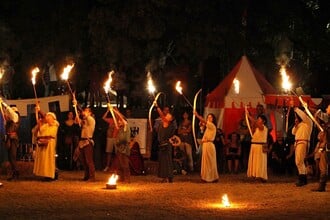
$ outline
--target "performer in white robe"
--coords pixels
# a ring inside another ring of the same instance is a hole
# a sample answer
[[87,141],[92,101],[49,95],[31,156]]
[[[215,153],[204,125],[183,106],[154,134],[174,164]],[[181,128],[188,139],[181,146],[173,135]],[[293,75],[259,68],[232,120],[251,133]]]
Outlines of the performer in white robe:
[[37,144],[35,156],[34,161],[34,165],[33,172],[36,176],[40,176],[50,180],[55,178],[56,164],[55,158],[56,154],[57,130],[58,131],[59,124],[54,113],[48,112],[43,120],[39,120],[36,131],[37,131]]

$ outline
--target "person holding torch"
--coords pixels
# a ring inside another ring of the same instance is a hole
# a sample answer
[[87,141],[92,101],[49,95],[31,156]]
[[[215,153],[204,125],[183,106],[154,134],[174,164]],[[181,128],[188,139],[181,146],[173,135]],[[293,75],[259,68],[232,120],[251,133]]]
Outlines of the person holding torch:
[[292,129],[292,133],[295,137],[295,162],[299,173],[298,180],[296,183],[296,186],[299,187],[303,186],[307,184],[307,171],[305,163],[305,158],[307,154],[312,130],[313,123],[306,113],[297,107],[294,107],[294,103],[292,99],[290,102],[290,107],[294,108],[295,116],[295,123],[293,128]]
[[16,158],[17,150],[19,142],[19,136],[18,134],[20,122],[20,116],[17,107],[12,107],[8,106],[0,97],[0,102],[4,109],[2,108],[4,110],[5,128],[6,133],[5,137],[5,147],[7,148],[8,152],[8,157],[12,173],[10,177],[6,180],[10,181],[14,179],[18,179],[19,175],[17,168],[16,162]]
[[205,119],[195,111],[194,110],[194,115],[199,119],[201,123],[205,124],[206,129],[203,136],[202,141],[202,149],[201,170],[201,176],[202,182],[210,183],[214,182],[218,182],[219,177],[217,168],[216,153],[216,149],[214,143],[214,142],[216,135],[217,128],[216,127],[216,117],[211,113],[207,115],[206,119]]

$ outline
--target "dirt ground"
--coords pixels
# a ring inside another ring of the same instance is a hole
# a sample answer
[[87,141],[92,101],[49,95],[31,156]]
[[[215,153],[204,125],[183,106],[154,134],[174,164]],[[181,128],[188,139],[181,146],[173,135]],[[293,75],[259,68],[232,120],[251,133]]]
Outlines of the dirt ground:
[[[130,184],[118,183],[117,189],[106,189],[106,183],[111,174],[98,171],[96,175],[97,181],[92,183],[88,183],[80,181],[83,175],[83,171],[60,171],[59,180],[52,182],[43,182],[32,176],[21,177],[18,181],[8,182],[5,175],[0,175],[0,181],[3,185],[0,189],[0,219],[129,219],[267,219],[329,219],[330,209],[330,195],[329,191],[321,193],[310,191],[318,185],[315,181],[301,188],[294,186],[295,177],[277,176],[270,176],[268,183],[258,183],[247,179],[244,173],[236,175],[222,174],[218,183],[201,183],[198,173],[179,176],[175,176],[174,183],[160,183],[158,178],[154,175],[138,176],[132,176]],[[228,197],[231,207],[224,207],[222,203],[222,197],[225,193]]]

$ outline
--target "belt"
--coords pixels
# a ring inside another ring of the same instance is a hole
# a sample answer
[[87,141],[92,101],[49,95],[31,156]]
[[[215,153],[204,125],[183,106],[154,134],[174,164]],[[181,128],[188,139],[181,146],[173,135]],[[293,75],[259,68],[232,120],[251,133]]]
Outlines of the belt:
[[80,140],[88,140],[93,138],[80,138]]
[[208,140],[206,141],[202,141],[202,143],[215,142],[212,140]]
[[306,139],[299,139],[295,140],[296,144],[298,142],[304,142],[302,141],[308,142],[310,141]]

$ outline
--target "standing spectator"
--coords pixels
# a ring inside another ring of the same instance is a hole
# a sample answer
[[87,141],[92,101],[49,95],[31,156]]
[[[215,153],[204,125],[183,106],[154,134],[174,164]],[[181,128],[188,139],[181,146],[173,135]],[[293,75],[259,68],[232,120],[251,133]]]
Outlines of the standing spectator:
[[242,167],[245,170],[247,170],[248,164],[249,155],[251,146],[251,136],[249,132],[248,127],[246,123],[245,116],[245,112],[244,114],[243,112],[242,117],[239,123],[238,132],[240,136],[240,139],[242,151],[241,161]]
[[[94,155],[94,148],[93,150],[94,145],[93,136],[95,128],[95,120],[93,116],[92,117],[92,112],[90,108],[86,107],[85,107],[82,113],[81,128],[81,133],[80,140],[78,145],[79,155],[79,159],[83,166],[85,171],[84,176],[82,180],[85,181],[95,182],[95,167],[93,155]],[[72,103],[75,105],[78,103]]]
[[227,143],[225,148],[226,150],[226,156],[228,169],[229,173],[235,172],[233,173],[238,174],[240,157],[241,157],[241,146],[240,139],[238,133],[234,132],[230,134],[228,138],[229,142]]
[[[35,156],[33,172],[36,176],[40,176],[44,177],[44,180],[47,181],[55,180],[57,178],[55,173],[56,171],[56,161],[55,159],[56,151],[57,133],[59,125],[56,119],[56,115],[52,112],[48,112],[45,116],[37,121],[37,125],[35,130],[37,133],[37,146]],[[40,108],[37,104],[36,109],[36,114],[39,114]]]
[[74,113],[70,110],[67,114],[67,118],[61,126],[61,131],[63,135],[63,143],[64,149],[62,149],[62,151],[63,157],[68,159],[69,164],[69,169],[73,169],[74,168],[73,159],[73,153],[78,144],[80,133],[80,128],[78,124],[75,119]]
[[20,116],[16,107],[11,107],[9,106],[0,99],[0,104],[2,104],[5,108],[5,115],[4,113],[6,124],[5,122],[6,137],[5,141],[5,145],[8,151],[8,157],[11,168],[12,175],[6,180],[10,181],[14,179],[18,179],[19,175],[17,168],[16,162],[17,150],[19,142],[19,136],[18,132],[19,130]]
[[217,131],[214,143],[216,148],[216,156],[218,172],[224,172],[225,168],[225,162],[226,164],[225,157],[225,139],[223,131],[221,128],[217,128]]
[[102,117],[102,118],[108,125],[106,136],[106,147],[105,151],[106,155],[106,163],[105,167],[103,171],[106,172],[108,171],[111,165],[112,156],[114,152],[117,134],[118,134],[118,129],[115,125],[115,123],[114,118],[110,117],[107,117],[110,111],[108,107],[107,110]]
[[42,75],[42,80],[44,87],[44,97],[52,96],[53,95],[57,94],[58,86],[58,82],[56,70],[54,64],[49,61],[48,61],[46,65],[43,70]]
[[180,147],[182,151],[186,154],[185,157],[187,158],[187,162],[188,166],[190,172],[194,171],[193,151],[192,146],[193,146],[192,127],[191,121],[190,121],[188,112],[186,111],[184,111],[182,115],[182,120],[179,125],[178,130],[178,134],[181,141]]
[[249,119],[252,123],[253,131],[251,143],[251,147],[249,155],[247,174],[248,177],[252,177],[262,182],[266,182],[268,178],[267,171],[267,152],[263,149],[266,145],[268,147],[267,141],[268,133],[268,128],[266,127],[267,121],[266,117],[263,115],[259,115],[256,120],[252,117],[250,116],[248,111],[246,109],[246,114],[248,114]]
[[200,115],[195,111],[194,113],[196,116],[206,127],[202,140],[202,149],[201,170],[201,178],[203,182],[218,182],[219,177],[217,169],[216,152],[216,148],[215,150],[214,142],[213,144],[216,134],[216,119],[214,115],[212,114],[208,114],[206,120]]
[[157,103],[155,102],[154,104],[161,119],[161,123],[159,123],[159,125],[157,129],[157,139],[159,146],[159,151],[158,158],[159,164],[158,173],[158,177],[162,178],[162,182],[168,182],[172,183],[173,181],[173,159],[172,155],[173,147],[170,142],[170,138],[174,137],[175,132],[175,128],[172,124],[173,118],[172,114],[168,112],[166,114],[159,108]]
[[296,107],[294,108],[295,116],[295,124],[293,128],[292,129],[292,134],[295,135],[295,162],[299,173],[298,180],[296,183],[296,186],[299,187],[303,186],[307,184],[307,171],[305,163],[305,159],[307,155],[310,138],[312,130],[312,121],[307,115],[305,112]]
[[273,127],[269,116],[266,112],[264,106],[262,104],[258,104],[256,107],[256,118],[260,115],[264,115],[267,121],[266,125],[268,129],[269,134],[272,131]]
[[15,72],[14,68],[10,65],[9,61],[6,59],[5,61],[4,59],[3,66],[4,72],[1,80],[3,87],[3,96],[7,99],[11,99],[12,97],[13,77],[15,73]]

